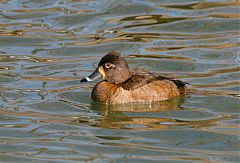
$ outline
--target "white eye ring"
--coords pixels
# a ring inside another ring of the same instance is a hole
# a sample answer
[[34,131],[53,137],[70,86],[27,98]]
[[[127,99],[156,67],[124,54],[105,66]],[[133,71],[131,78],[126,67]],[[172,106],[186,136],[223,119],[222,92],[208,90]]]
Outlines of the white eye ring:
[[112,67],[113,65],[112,64],[108,62],[108,63],[105,64],[105,68],[107,68],[107,69]]

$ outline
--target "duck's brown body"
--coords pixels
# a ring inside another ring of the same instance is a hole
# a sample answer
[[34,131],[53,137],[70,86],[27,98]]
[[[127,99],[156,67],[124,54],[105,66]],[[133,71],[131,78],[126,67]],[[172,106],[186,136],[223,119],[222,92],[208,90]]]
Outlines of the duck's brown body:
[[102,75],[103,80],[95,85],[92,91],[91,96],[94,101],[108,104],[112,104],[137,103],[147,103],[157,101],[161,101],[170,99],[186,93],[186,89],[185,85],[188,83],[181,81],[147,72],[130,72],[127,64],[124,58],[117,52],[111,52],[103,57],[94,73],[88,77],[81,80],[81,82],[89,81],[95,77],[98,72]]
[[118,103],[118,104],[138,102],[139,103],[147,103],[155,101],[161,101],[171,99],[171,98],[179,96],[180,94],[176,86],[171,82],[166,80],[167,81],[155,81],[144,86],[140,88],[130,91],[126,90],[120,86],[109,83],[105,81],[103,81],[97,84],[93,89],[91,96],[93,100],[98,102],[110,104],[114,104]]
[[[130,77],[127,81],[123,83],[117,84],[110,83],[106,81],[102,81],[96,84],[93,89],[92,92],[91,96],[93,100],[98,102],[112,104],[137,103],[147,103],[155,101],[161,101],[170,99],[178,96],[182,94],[185,94],[186,90],[184,86],[185,84],[182,82],[178,80],[177,79],[175,84],[174,82],[176,81],[170,79],[161,77],[162,79],[148,75],[143,76],[142,74],[140,75],[137,74]],[[177,87],[177,82],[179,83]]]

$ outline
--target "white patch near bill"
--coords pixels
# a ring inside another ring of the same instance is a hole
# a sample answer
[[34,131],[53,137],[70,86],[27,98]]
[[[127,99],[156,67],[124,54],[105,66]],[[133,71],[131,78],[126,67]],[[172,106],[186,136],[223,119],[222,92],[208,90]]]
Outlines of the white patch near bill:
[[88,77],[85,77],[87,81],[94,81]]

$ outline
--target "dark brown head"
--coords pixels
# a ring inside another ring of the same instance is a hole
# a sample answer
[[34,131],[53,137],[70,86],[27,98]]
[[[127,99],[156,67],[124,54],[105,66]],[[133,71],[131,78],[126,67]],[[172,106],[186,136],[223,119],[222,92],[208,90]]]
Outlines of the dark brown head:
[[115,51],[111,51],[101,59],[96,69],[90,76],[86,77],[80,81],[83,82],[91,81],[95,79],[96,79],[97,74],[101,74],[103,80],[105,80],[111,83],[119,84],[127,80],[131,75],[128,65],[125,59],[120,53]]

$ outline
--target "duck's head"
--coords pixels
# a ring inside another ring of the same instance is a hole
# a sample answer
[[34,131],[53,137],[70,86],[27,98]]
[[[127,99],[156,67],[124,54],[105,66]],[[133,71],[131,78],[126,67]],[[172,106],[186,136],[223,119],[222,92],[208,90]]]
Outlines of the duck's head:
[[125,59],[120,53],[115,51],[111,51],[103,57],[102,58],[99,63],[97,67],[94,72],[90,75],[82,79],[81,82],[93,81],[97,79],[98,79],[98,75],[100,74],[103,80],[108,81],[108,82],[117,84],[121,83],[125,81],[130,77],[131,73],[129,69],[128,65]]

